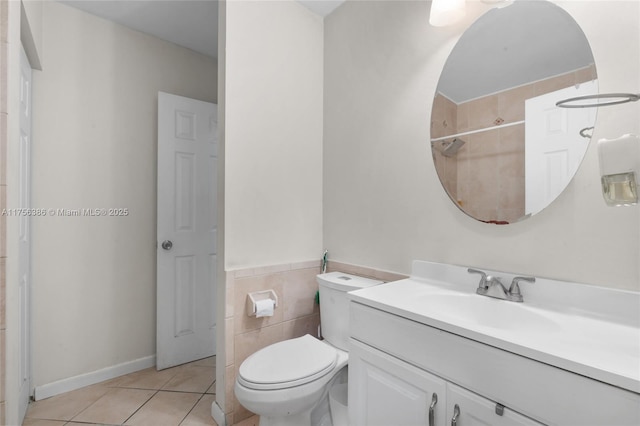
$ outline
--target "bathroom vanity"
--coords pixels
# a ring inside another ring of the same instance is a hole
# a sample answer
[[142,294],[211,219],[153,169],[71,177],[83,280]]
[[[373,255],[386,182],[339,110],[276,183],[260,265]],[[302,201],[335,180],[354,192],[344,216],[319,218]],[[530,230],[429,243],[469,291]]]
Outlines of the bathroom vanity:
[[[350,293],[351,344],[349,366],[349,412],[352,425],[539,425],[640,425],[640,294],[539,278],[534,283],[521,282],[522,303],[496,299],[476,294],[479,277],[468,273],[465,267],[415,261],[411,278]],[[514,274],[486,271],[508,283],[514,278]]]

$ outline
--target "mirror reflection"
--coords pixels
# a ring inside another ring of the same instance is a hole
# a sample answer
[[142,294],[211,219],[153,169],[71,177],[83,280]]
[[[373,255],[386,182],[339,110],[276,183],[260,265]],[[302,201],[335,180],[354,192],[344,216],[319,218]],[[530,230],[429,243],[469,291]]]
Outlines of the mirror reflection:
[[508,7],[490,10],[478,19],[461,37],[445,63],[434,98],[431,121],[431,143],[434,162],[441,182],[453,202],[467,214],[484,222],[506,224],[521,220],[542,210],[562,192],[577,170],[587,149],[595,121],[595,109],[568,109],[555,107],[556,101],[571,97],[597,93],[597,76],[593,56],[586,37],[574,19],[563,9],[546,1],[516,1]]

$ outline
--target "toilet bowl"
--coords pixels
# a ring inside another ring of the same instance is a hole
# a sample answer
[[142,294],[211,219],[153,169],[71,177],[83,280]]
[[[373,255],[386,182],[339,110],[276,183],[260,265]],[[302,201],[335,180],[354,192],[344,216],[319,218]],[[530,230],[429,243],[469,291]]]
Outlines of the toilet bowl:
[[333,383],[346,381],[346,370],[348,362],[348,291],[379,284],[383,282],[337,272],[317,275],[319,285],[321,325],[325,340],[319,340],[310,335],[275,343],[256,352],[247,358],[240,366],[234,388],[237,399],[244,407],[260,416],[260,426],[331,426],[331,420],[328,401],[328,393]]
[[309,335],[289,340],[269,346],[255,353],[243,362],[239,370],[235,386],[236,397],[245,408],[261,416],[260,425],[311,425],[310,417],[312,410],[325,394],[331,381],[347,364],[348,354]]

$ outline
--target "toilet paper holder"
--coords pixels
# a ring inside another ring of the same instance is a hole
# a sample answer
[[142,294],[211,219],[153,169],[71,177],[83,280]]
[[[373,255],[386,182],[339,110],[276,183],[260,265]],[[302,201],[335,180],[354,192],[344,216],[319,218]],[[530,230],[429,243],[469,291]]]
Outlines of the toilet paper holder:
[[269,299],[273,300],[275,309],[278,305],[278,298],[274,290],[270,289],[270,290],[261,291],[249,293],[247,294],[246,305],[246,311],[248,316],[256,316],[257,309],[256,306],[256,302],[263,300]]

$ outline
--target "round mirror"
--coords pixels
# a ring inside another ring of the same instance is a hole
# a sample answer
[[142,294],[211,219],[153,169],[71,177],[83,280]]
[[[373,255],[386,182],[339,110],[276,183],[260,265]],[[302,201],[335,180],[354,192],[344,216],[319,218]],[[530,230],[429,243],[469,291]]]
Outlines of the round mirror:
[[586,152],[595,121],[596,108],[570,109],[555,107],[556,102],[567,98],[598,93],[594,57],[586,37],[576,22],[566,11],[547,1],[516,1],[511,5],[491,10],[484,14],[462,35],[445,64],[437,88],[433,104],[431,122],[431,142],[433,159],[442,185],[455,204],[467,214],[481,221],[499,224],[513,223],[541,211],[561,193],[575,174]]

